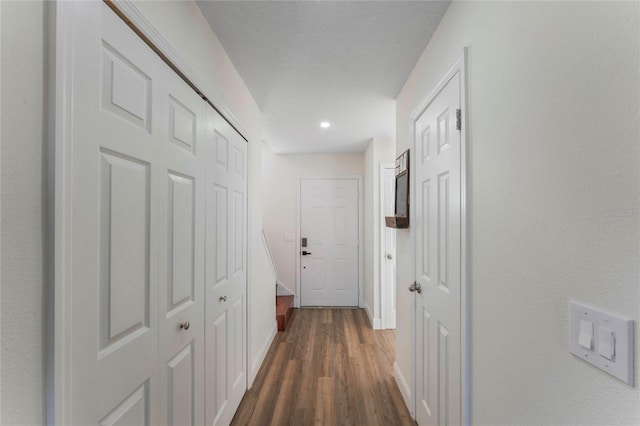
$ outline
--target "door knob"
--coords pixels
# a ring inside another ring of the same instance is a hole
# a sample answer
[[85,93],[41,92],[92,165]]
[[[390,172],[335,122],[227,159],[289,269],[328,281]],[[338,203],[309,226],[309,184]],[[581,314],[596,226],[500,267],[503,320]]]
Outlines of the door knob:
[[185,321],[180,324],[180,329],[188,330],[190,327],[190,323],[189,321]]
[[392,259],[392,255],[390,254],[388,254],[386,255],[387,259]]
[[412,292],[417,292],[420,294],[422,293],[422,289],[420,283],[416,282],[413,283],[413,284],[409,286],[409,291]]
[[227,300],[227,296],[221,296],[220,298],[219,296],[219,301],[223,301],[226,302]]
[[304,256],[310,255],[313,253],[305,251],[304,251],[303,250],[301,254]]

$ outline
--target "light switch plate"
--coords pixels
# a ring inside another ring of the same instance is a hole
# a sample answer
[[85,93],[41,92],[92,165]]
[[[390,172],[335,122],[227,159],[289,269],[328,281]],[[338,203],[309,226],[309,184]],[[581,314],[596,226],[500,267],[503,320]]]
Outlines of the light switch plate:
[[[633,320],[608,313],[590,306],[573,301],[569,301],[570,316],[570,352],[577,357],[591,364],[626,383],[630,386],[634,387],[633,342]],[[584,321],[592,322],[593,326],[593,345],[588,349],[580,345],[581,323],[584,331]],[[612,338],[603,339],[603,330],[609,330],[613,333],[606,336]],[[612,359],[605,358],[602,354],[612,354]]]

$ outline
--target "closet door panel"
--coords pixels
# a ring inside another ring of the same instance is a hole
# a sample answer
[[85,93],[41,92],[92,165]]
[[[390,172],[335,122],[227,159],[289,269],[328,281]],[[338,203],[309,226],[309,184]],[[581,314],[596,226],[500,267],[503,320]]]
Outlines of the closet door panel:
[[164,77],[160,121],[154,125],[161,136],[159,149],[162,161],[162,187],[160,193],[159,221],[160,225],[160,264],[159,297],[160,358],[165,367],[161,378],[161,401],[167,408],[165,424],[195,425],[204,423],[204,314],[205,196],[204,147],[206,116],[205,103],[189,86],[169,70]]
[[229,408],[228,387],[227,373],[228,369],[228,325],[227,312],[223,311],[219,316],[206,326],[206,425],[225,425],[230,423],[231,415]]
[[159,97],[163,63],[110,9],[100,2],[78,2],[69,7],[75,23],[73,30],[71,98],[72,116],[69,138],[70,157],[68,190],[70,201],[68,214],[70,237],[69,314],[72,320],[65,338],[70,342],[68,417],[68,424],[121,424],[129,422],[144,424],[158,424],[157,400],[159,393],[158,360],[158,216],[153,212],[159,201],[160,156],[157,147],[158,138],[150,124],[160,116],[154,101]]
[[166,406],[167,425],[191,425],[195,424],[197,402],[197,395],[194,395],[195,389],[195,366],[194,342],[190,342],[187,346],[180,351],[168,362],[166,371],[168,379],[167,388],[168,398],[168,402]]
[[246,295],[247,275],[246,271],[247,209],[247,144],[235,130],[213,109],[208,109],[207,149],[206,256],[206,317],[207,349],[206,353],[207,389],[207,424],[225,424],[227,416],[233,416],[246,390]]

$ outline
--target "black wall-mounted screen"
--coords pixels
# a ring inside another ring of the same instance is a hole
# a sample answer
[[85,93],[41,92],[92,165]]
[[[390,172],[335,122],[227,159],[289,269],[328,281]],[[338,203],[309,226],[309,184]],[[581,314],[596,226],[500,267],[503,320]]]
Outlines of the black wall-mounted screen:
[[396,189],[395,212],[396,216],[404,217],[408,217],[408,201],[409,179],[409,173],[405,173],[396,177]]
[[387,227],[405,229],[409,227],[409,170],[409,150],[407,150],[397,158],[395,162],[395,201],[394,216],[389,216],[385,217],[385,223]]

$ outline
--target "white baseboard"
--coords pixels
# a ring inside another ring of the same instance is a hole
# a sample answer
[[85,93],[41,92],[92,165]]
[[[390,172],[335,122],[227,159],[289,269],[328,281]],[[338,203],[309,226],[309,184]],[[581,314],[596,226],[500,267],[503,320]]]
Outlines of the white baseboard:
[[363,308],[364,308],[367,315],[370,323],[373,329],[377,330],[382,329],[381,320],[380,318],[374,318],[367,302],[363,300]]
[[412,416],[415,418],[415,414],[412,407],[411,398],[411,391],[409,386],[397,363],[394,361],[393,370],[393,374],[402,396],[407,407]]
[[374,318],[372,328],[376,330],[378,330],[382,329],[381,322],[382,321],[378,318]]
[[275,321],[273,327],[271,331],[264,342],[259,352],[256,354],[255,359],[252,364],[251,370],[248,383],[248,388],[251,388],[254,381],[261,366],[265,359],[269,349],[277,333],[277,321]]

